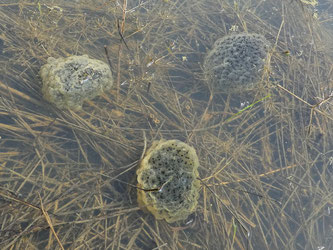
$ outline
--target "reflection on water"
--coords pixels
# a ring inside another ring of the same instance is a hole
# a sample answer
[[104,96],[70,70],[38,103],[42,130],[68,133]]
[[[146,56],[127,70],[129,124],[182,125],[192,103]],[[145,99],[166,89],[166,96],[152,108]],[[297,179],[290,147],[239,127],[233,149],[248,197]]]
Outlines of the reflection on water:
[[[0,207],[0,248],[57,248],[190,249],[332,249],[332,156],[333,85],[331,50],[332,46],[331,3],[323,0],[318,7],[301,0],[266,1],[252,0],[225,1],[201,0],[91,1],[35,1],[25,0],[18,3],[7,1],[0,2],[0,113]],[[158,220],[138,207],[136,195],[136,169],[145,149],[158,139],[178,139],[186,142],[195,148],[199,156],[201,187],[198,208],[186,221],[171,224]],[[59,110],[42,99],[39,70],[50,55],[54,58],[85,54],[108,63],[104,47],[107,46],[116,86],[103,95],[85,102],[81,111]],[[256,33],[264,36],[272,45],[262,78],[256,89],[242,93],[214,93],[203,73],[203,61],[216,40],[228,34],[241,32]]]

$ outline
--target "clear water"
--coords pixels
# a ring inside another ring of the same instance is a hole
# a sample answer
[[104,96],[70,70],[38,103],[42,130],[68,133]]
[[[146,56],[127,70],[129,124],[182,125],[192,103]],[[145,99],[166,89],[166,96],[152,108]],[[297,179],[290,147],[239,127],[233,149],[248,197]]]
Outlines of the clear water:
[[[299,1],[244,1],[179,1],[167,0],[127,1],[127,6],[121,1],[21,1],[17,3],[7,0],[0,2],[0,113],[0,207],[0,248],[55,248],[61,245],[65,248],[126,249],[329,249],[333,247],[332,230],[332,156],[332,125],[333,87],[331,50],[332,46],[331,13],[332,5],[330,1],[321,2],[316,8]],[[149,148],[155,139],[181,139],[195,148],[200,160],[199,174],[202,181],[198,207],[195,213],[183,221],[172,224],[157,220],[138,206],[136,199],[136,168],[145,148]],[[233,32],[261,33],[272,45],[265,75],[255,90],[242,93],[212,93],[203,73],[203,61],[215,40]],[[87,54],[91,57],[107,62],[104,46],[107,48],[116,85],[110,91],[84,104],[82,111],[58,110],[42,99],[39,69],[50,56],[56,57]]]

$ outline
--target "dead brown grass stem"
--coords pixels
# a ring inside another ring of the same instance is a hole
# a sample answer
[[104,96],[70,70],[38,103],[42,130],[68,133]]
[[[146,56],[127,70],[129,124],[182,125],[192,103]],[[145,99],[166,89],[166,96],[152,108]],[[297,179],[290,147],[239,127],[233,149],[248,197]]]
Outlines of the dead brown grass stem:
[[9,195],[2,191],[0,191],[0,193],[1,197],[2,197],[11,201],[16,201],[14,202],[20,203],[24,205],[32,208],[36,210],[40,210],[40,208],[34,205],[22,200],[15,197],[11,195]]
[[[122,48],[122,39],[119,44],[118,55],[117,73],[117,92],[116,99],[118,103],[120,97],[119,94],[120,86],[121,70],[121,66]],[[120,29],[119,33],[124,34],[125,28],[126,15],[127,5],[127,0],[123,0],[122,11],[122,19]],[[118,20],[117,18],[117,22],[119,26]]]
[[[294,168],[297,166],[295,165],[291,165],[293,166],[288,166],[281,169],[278,169],[270,171],[266,173],[261,173],[263,174],[256,175],[256,177],[265,177],[282,171],[285,170],[289,169]],[[239,179],[234,181],[215,183],[206,184],[209,186],[220,185],[227,185],[229,184],[243,182],[252,178],[243,178],[245,179]]]
[[58,243],[60,248],[64,250],[64,248],[56,232],[55,231],[53,226],[52,223],[51,219],[46,211],[45,211],[41,196],[39,195],[41,194],[38,194],[39,196],[41,206],[41,210],[50,228],[52,233],[56,239]]

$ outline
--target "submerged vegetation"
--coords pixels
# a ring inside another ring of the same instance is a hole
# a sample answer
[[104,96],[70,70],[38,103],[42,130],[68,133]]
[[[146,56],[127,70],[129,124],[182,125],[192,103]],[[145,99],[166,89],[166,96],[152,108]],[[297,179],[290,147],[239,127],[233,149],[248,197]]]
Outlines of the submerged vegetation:
[[[333,84],[332,43],[333,31],[328,29],[329,15],[315,12],[311,1],[239,0],[126,0],[113,1],[103,0],[61,1],[5,0],[0,3],[0,185],[0,249],[82,248],[150,249],[333,249],[332,229],[333,187]],[[200,195],[196,211],[185,221],[172,223],[156,220],[151,214],[143,212],[137,204],[136,170],[145,149],[150,147],[152,142],[161,139],[178,139],[194,147],[199,157]],[[257,89],[239,94],[214,94],[205,80],[203,69],[204,58],[216,40],[232,32],[244,32],[262,34],[271,45],[263,75]],[[42,98],[39,70],[50,55],[54,58],[85,54],[111,64],[115,81],[111,90],[83,104],[82,111],[58,110]],[[328,10],[333,4],[326,2]]]

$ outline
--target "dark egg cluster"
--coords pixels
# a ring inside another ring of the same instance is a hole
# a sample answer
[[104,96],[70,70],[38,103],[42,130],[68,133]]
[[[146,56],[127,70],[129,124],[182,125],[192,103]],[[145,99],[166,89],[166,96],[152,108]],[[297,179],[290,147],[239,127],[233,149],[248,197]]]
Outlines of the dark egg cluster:
[[158,188],[160,192],[156,192],[155,195],[161,203],[167,204],[171,202],[175,205],[181,205],[184,201],[184,196],[186,192],[191,189],[193,178],[192,170],[193,166],[193,162],[188,155],[188,153],[182,149],[171,147],[175,145],[171,145],[165,148],[164,148],[159,151],[155,152],[151,157],[148,162],[151,166],[151,170],[142,176],[143,180],[149,188]]
[[212,50],[208,54],[205,59],[204,66],[205,74],[207,79],[212,86],[214,90],[224,92],[238,92],[244,90],[250,90],[261,80],[267,55],[269,44],[265,38],[262,35],[242,33],[235,35],[229,35],[217,40],[214,45]]
[[196,155],[194,149],[182,142],[174,140],[164,142],[154,150],[152,150],[144,160],[138,175],[138,182],[142,185],[141,187],[147,190],[154,190],[156,191],[144,192],[139,193],[144,196],[143,198],[145,204],[152,208],[151,211],[154,215],[170,221],[185,217],[191,212],[196,205],[198,196],[198,190],[199,184],[197,178],[198,174],[197,170],[198,164],[198,160]]
[[113,79],[112,74],[108,65],[102,61],[90,58],[86,55],[80,56],[72,56],[64,58],[48,58],[48,63],[41,67],[40,73],[43,83],[42,91],[44,99],[56,105],[58,108],[63,109],[67,108],[77,110],[81,109],[82,105],[85,100],[90,100],[99,95],[105,90],[107,90],[111,88],[113,84]]

